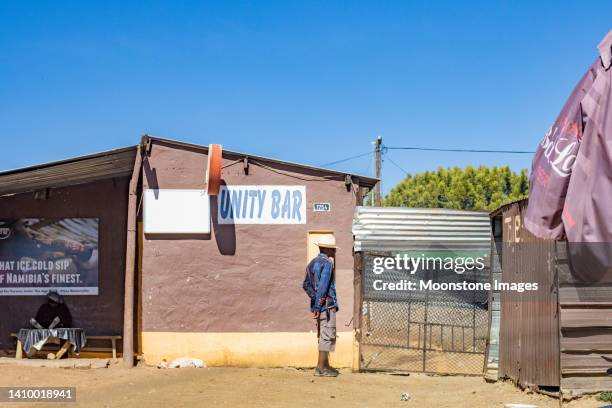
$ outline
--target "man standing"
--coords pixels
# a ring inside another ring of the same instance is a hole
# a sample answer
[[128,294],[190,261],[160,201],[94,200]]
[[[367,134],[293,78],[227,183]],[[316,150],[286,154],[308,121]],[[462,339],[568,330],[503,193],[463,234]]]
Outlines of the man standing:
[[329,366],[329,352],[335,351],[336,335],[336,314],[338,307],[335,286],[335,273],[334,262],[336,247],[335,237],[328,235],[321,237],[317,243],[320,252],[307,266],[303,287],[310,298],[310,308],[317,325],[319,351],[318,362],[314,376],[334,377],[338,376],[338,371]]

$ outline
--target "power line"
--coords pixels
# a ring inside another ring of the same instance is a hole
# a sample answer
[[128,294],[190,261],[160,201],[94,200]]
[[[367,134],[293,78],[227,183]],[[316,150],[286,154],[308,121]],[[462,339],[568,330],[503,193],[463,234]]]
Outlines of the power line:
[[391,159],[389,155],[387,154],[384,159],[389,161],[400,170],[407,175],[410,174],[405,170],[401,167],[401,166]]
[[507,150],[495,150],[473,149],[450,149],[438,148],[416,147],[387,147],[386,145],[386,149],[391,150],[407,150],[428,151],[451,152],[481,153],[494,153],[517,154],[534,154],[534,151]]
[[[424,151],[449,152],[462,153],[482,153],[505,154],[534,154],[534,151],[514,150],[479,149],[456,149],[436,148],[426,147],[404,146],[392,146],[380,145],[381,153],[385,154],[387,150],[401,150]],[[373,152],[368,152],[353,156],[320,165],[319,167],[327,167],[332,166],[369,155],[374,156]],[[387,155],[385,156],[392,164],[405,173],[408,174],[404,169],[395,162]],[[372,163],[370,163],[371,168]]]
[[317,177],[301,177],[285,171],[279,170],[264,164],[262,162],[252,159],[251,160],[252,163],[273,172],[290,177],[301,180],[306,181],[331,181],[340,179],[344,179],[342,175],[338,175]]
[[323,164],[318,167],[326,167],[335,165],[341,163],[358,158],[363,157],[367,155],[371,155],[372,154],[371,152],[367,152],[367,153],[360,154],[355,156],[353,156],[343,159],[328,163]]

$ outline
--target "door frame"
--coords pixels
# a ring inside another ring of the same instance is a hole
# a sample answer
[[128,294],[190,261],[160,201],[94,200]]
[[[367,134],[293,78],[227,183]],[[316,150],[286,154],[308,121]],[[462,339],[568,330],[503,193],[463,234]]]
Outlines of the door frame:
[[327,229],[314,229],[312,230],[307,230],[306,235],[306,255],[307,261],[306,259],[307,265],[310,260],[308,252],[309,246],[309,240],[310,234],[330,234],[334,235],[335,238],[336,234],[336,231]]

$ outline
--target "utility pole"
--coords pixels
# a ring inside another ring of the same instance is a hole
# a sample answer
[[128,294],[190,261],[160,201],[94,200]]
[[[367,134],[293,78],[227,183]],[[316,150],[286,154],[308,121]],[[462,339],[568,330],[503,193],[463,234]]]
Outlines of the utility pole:
[[[382,136],[378,136],[375,142],[375,149],[376,171],[376,178],[381,180],[381,152],[382,140]],[[382,205],[381,200],[381,181],[376,184],[375,191],[375,206],[379,207]]]
[[[369,205],[370,207],[374,207],[375,203],[375,189],[371,189],[368,194],[369,198]],[[372,147],[372,154],[371,158],[374,158],[376,155],[376,141],[372,141],[371,143]]]

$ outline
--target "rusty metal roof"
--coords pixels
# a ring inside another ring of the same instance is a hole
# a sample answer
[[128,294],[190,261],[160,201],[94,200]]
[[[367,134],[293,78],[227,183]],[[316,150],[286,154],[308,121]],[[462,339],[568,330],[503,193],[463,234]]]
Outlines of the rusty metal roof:
[[490,217],[494,217],[503,213],[505,210],[518,203],[527,202],[528,198],[524,197],[524,198],[517,199],[513,201],[509,202],[506,203],[491,211],[489,214]]
[[131,175],[134,166],[136,147],[132,146],[64,160],[37,165],[24,168],[0,172],[0,195],[4,195],[28,192],[48,188],[80,184],[103,179],[126,176]]

